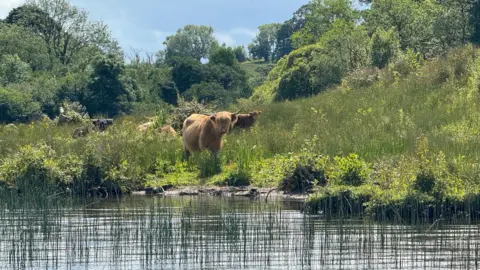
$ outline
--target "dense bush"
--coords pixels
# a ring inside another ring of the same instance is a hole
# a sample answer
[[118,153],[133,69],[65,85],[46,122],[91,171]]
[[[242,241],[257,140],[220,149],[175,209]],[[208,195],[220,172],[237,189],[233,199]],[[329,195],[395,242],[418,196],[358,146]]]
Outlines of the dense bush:
[[13,89],[4,88],[0,88],[0,122],[27,121],[33,117],[40,112],[40,104],[32,100],[32,96],[27,93],[23,93],[17,90]]

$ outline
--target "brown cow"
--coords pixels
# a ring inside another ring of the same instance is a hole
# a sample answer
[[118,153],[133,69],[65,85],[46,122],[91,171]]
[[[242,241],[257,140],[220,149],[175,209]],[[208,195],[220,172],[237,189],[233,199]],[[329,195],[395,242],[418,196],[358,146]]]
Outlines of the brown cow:
[[258,118],[262,113],[262,111],[252,111],[254,112],[250,112],[247,114],[238,114],[238,120],[235,125],[235,127],[245,129],[249,128],[254,125],[254,124]]
[[143,132],[144,131],[148,130],[149,128],[153,127],[154,123],[155,122],[148,122],[143,124],[142,124],[138,126],[137,126],[136,130],[139,131]]
[[147,130],[151,128],[153,128],[154,124],[157,121],[158,117],[156,116],[152,116],[154,117],[145,117],[148,121],[148,122],[138,125],[136,129],[138,130],[136,131],[142,131],[142,132]]
[[191,152],[198,152],[209,149],[215,155],[222,147],[222,138],[235,124],[238,118],[236,113],[221,111],[223,112],[218,112],[210,116],[199,114],[193,114],[186,119],[183,124],[182,133],[184,148],[187,159]]
[[157,128],[157,132],[162,133],[164,133],[173,137],[176,137],[177,135],[176,131],[174,130],[172,126],[168,125],[164,126],[159,128]]

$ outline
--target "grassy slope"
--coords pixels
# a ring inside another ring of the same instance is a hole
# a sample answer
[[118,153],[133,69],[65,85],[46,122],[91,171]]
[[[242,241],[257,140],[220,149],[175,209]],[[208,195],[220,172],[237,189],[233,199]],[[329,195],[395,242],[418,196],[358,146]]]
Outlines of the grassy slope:
[[262,65],[266,65],[268,63],[266,63],[262,60],[251,60],[253,61],[248,61],[241,63],[241,67],[247,72],[249,76],[254,76],[252,75],[258,74],[256,70],[256,68]]
[[468,50],[459,50],[447,59],[436,60],[428,63],[407,77],[394,79],[392,74],[386,70],[379,73],[380,79],[370,87],[353,89],[346,84],[311,98],[259,106],[264,111],[253,134],[234,135],[229,138],[248,138],[247,144],[251,146],[256,145],[264,147],[266,156],[299,150],[304,140],[316,136],[319,140],[317,150],[322,153],[332,155],[345,155],[354,151],[370,162],[386,156],[405,154],[414,154],[416,138],[425,134],[430,142],[431,151],[442,151],[449,157],[455,157],[461,154],[476,160],[480,141],[476,135],[480,127],[479,117],[477,78],[479,60],[471,61],[465,57],[473,59]]

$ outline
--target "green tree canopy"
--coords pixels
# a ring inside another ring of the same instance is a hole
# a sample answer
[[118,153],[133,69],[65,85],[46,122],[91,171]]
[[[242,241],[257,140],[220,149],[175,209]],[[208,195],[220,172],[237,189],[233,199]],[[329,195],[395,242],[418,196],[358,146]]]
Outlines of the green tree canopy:
[[187,25],[182,28],[177,30],[176,35],[168,36],[164,43],[166,47],[166,58],[171,59],[174,57],[189,57],[199,61],[203,58],[208,58],[212,48],[218,45],[218,43],[213,35],[213,28],[208,26]]
[[24,62],[16,55],[3,55],[0,60],[0,79],[2,85],[5,86],[9,84],[20,83],[28,79],[29,75],[30,77],[31,70],[28,64]]
[[53,65],[53,58],[58,59],[60,63],[66,65],[71,63],[73,59],[79,56],[83,50],[87,49],[93,46],[104,52],[121,54],[117,41],[111,37],[107,26],[101,22],[89,21],[87,12],[71,5],[67,0],[29,0],[25,6],[13,10],[7,18],[10,22],[19,24],[35,31],[43,40],[48,50]]
[[356,22],[360,17],[359,12],[353,9],[350,0],[311,0],[313,1],[302,10],[300,14],[305,17],[304,22],[302,27],[292,35],[291,39],[294,48],[316,43],[324,33],[330,30],[334,22],[340,19],[347,22]]
[[254,37],[253,43],[249,44],[248,49],[253,58],[259,59],[263,58],[266,62],[274,60],[274,55],[276,48],[277,41],[276,36],[281,24],[277,23],[273,23],[271,24],[267,24],[259,26],[259,32],[255,38]]
[[124,75],[125,67],[122,59],[112,53],[108,55],[99,57],[95,64],[94,71],[91,76],[91,81],[88,86],[89,94],[86,101],[84,102],[90,115],[101,113],[111,116],[121,113],[126,113],[130,110],[128,102],[135,101],[134,88],[135,90],[135,83],[128,77]]
[[219,46],[212,50],[212,52],[210,55],[209,59],[209,63],[214,64],[221,64],[229,66],[233,66],[238,63],[237,61],[235,52],[231,47]]

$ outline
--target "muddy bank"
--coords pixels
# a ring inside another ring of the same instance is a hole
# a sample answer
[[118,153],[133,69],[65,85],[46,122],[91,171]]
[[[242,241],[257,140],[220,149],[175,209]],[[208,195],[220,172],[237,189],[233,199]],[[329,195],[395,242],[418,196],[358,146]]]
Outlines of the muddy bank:
[[132,195],[137,196],[233,196],[255,198],[271,200],[272,199],[279,199],[298,200],[305,201],[310,194],[287,194],[274,188],[237,187],[213,187],[191,186],[185,187],[148,188],[145,190],[132,192]]

